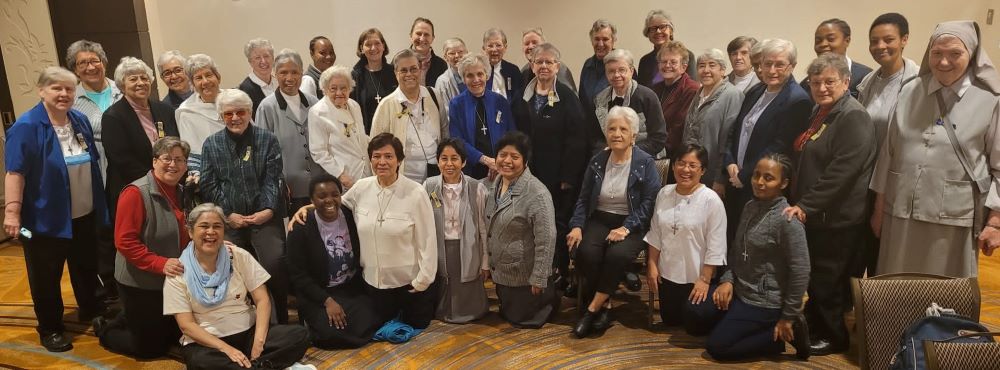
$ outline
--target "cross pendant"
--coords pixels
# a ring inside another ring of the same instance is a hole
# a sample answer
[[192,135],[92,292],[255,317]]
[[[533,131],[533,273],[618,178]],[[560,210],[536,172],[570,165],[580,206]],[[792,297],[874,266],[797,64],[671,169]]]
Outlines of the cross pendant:
[[674,235],[675,234],[676,234],[678,230],[679,229],[677,225],[676,224],[671,227]]
[[748,258],[748,254],[746,250],[744,250],[742,254],[742,255],[744,259],[745,262]]
[[380,93],[379,95],[378,93],[375,97],[376,102],[379,103],[381,99]]
[[381,217],[377,219],[378,222],[380,227],[382,226],[385,220],[385,219]]
[[480,130],[482,131],[483,135],[486,135],[487,133],[487,127],[484,125],[483,125]]

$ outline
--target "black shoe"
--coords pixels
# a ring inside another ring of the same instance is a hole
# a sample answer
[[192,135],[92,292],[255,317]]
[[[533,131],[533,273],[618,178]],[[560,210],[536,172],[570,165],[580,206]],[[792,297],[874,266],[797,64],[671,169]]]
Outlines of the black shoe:
[[642,283],[637,273],[631,272],[627,272],[625,275],[625,284],[628,290],[635,292],[641,291]]
[[573,334],[578,338],[583,338],[589,335],[593,327],[593,323],[597,314],[593,312],[589,311],[589,309],[585,308],[585,312],[583,316],[579,319],[573,330]]
[[565,291],[564,295],[569,298],[576,298],[578,293],[578,286],[575,284],[569,283],[565,290]]
[[812,353],[809,329],[804,316],[800,314],[793,323],[792,329],[793,331],[793,339],[791,343],[796,350],[796,357],[802,360],[807,360]]
[[814,356],[823,356],[843,352],[847,349],[847,345],[838,345],[829,340],[825,339],[821,339],[810,342],[810,354]]
[[593,329],[599,331],[604,331],[610,327],[609,308],[605,307],[598,311],[597,316],[592,325]]
[[108,320],[102,316],[98,316],[94,318],[91,321],[93,328],[96,337],[102,337],[105,333],[108,328],[109,324]]
[[41,343],[48,351],[53,352],[63,352],[71,350],[73,348],[72,344],[69,339],[65,337],[62,333],[51,333],[41,335]]

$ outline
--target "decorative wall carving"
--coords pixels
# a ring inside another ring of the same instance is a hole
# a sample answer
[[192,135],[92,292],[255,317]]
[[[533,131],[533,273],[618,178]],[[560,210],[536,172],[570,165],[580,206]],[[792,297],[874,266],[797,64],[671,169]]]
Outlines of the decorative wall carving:
[[17,0],[0,0],[0,46],[3,50],[4,64],[15,109],[18,114],[29,109],[37,103],[38,99],[35,86],[39,73],[47,66],[58,65],[57,57],[47,2],[43,1]]

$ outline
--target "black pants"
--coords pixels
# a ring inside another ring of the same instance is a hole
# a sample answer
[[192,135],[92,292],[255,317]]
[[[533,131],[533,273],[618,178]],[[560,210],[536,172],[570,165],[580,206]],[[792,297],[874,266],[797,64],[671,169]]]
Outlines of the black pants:
[[347,326],[343,329],[338,329],[330,324],[328,315],[323,304],[311,301],[303,296],[299,296],[298,305],[300,321],[306,323],[313,345],[319,348],[326,349],[357,348],[371,341],[375,333],[385,322],[379,319],[372,302],[365,292],[364,285],[362,277],[356,277],[344,285],[326,289],[329,296],[341,306],[346,315]]
[[854,259],[864,240],[866,224],[848,227],[827,229],[807,228],[806,233],[811,266],[808,294],[809,298],[805,306],[804,313],[809,326],[811,335],[816,339],[828,339],[836,346],[847,346],[849,342],[849,335],[844,322],[844,313],[851,304],[850,283]]
[[[867,217],[863,225],[863,244],[856,253],[852,269],[851,276],[859,278],[864,277],[866,273],[870,276],[874,276],[876,271],[880,244],[880,240],[871,229],[870,224]],[[874,191],[869,190],[868,194],[866,215],[871,215],[874,209],[874,205],[877,195]]]
[[664,324],[668,326],[682,326],[688,334],[695,336],[708,335],[723,316],[725,312],[717,309],[711,297],[718,285],[714,283],[710,285],[705,301],[696,305],[691,303],[688,298],[695,284],[680,284],[658,277],[659,311]]
[[[273,325],[268,330],[262,354],[253,362],[253,369],[283,369],[290,366],[302,358],[309,346],[308,332],[304,327],[296,325]],[[222,351],[195,343],[191,343],[182,347],[182,354],[186,365],[189,370],[202,369],[244,369],[234,362]],[[242,352],[250,359],[255,328],[252,327],[246,331],[236,334],[220,338],[220,339]]]
[[226,228],[226,239],[250,252],[271,276],[266,285],[274,303],[273,312],[278,323],[283,324],[288,323],[288,316],[287,299],[289,291],[289,284],[287,270],[285,263],[285,234],[281,219],[275,215],[266,224],[249,226],[239,229]]
[[400,321],[417,329],[425,329],[434,317],[436,303],[436,283],[431,284],[425,291],[410,293],[412,286],[408,285],[402,287],[387,289],[379,289],[366,283],[366,290],[374,306],[379,321],[383,323],[398,317]]
[[745,303],[734,295],[728,310],[723,318],[710,334],[706,343],[706,350],[709,355],[718,360],[736,360],[783,353],[786,345],[782,340],[773,341],[774,328],[781,317],[781,310],[757,307]]
[[113,226],[114,220],[112,217],[110,225],[97,227],[96,236],[97,272],[99,284],[95,293],[100,300],[110,299],[118,296],[116,281],[114,279],[115,260],[117,251],[114,242],[114,231]]
[[149,290],[118,284],[118,290],[124,310],[114,319],[109,322],[106,330],[99,335],[100,344],[111,351],[125,355],[142,359],[149,359],[165,356],[171,345],[176,344],[181,335],[174,316],[163,315],[163,290]]
[[38,324],[37,330],[41,335],[64,332],[63,317],[64,308],[61,292],[61,281],[64,264],[68,264],[73,291],[79,307],[78,315],[85,319],[103,311],[103,304],[95,295],[98,283],[97,276],[96,234],[95,217],[92,213],[72,220],[72,239],[49,237],[35,234],[31,239],[22,238],[24,256],[26,264],[30,291]]
[[578,190],[574,189],[561,189],[557,188],[549,188],[554,204],[556,227],[556,240],[555,249],[553,257],[553,269],[565,278],[569,268],[570,258],[565,236],[570,232],[569,224],[578,194]]
[[624,240],[617,242],[608,242],[606,238],[611,230],[622,226],[626,216],[613,214],[599,211],[594,211],[583,230],[582,240],[576,255],[577,261],[587,285],[585,299],[590,299],[594,290],[607,294],[613,294],[621,281],[626,269],[646,246],[642,233],[635,232],[628,235]]
[[724,204],[727,216],[727,237],[728,245],[731,249],[733,245],[732,242],[735,238],[744,206],[752,199],[752,189],[750,184],[744,183],[742,188],[736,188],[729,184],[728,175],[723,179],[726,185]]

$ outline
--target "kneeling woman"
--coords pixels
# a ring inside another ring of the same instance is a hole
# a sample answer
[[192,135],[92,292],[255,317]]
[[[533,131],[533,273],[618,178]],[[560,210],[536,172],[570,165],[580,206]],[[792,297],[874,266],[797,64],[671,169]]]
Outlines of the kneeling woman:
[[308,333],[304,327],[289,325],[269,325],[271,305],[265,282],[271,277],[246,250],[236,247],[224,246],[225,216],[221,208],[211,203],[204,203],[194,208],[187,217],[187,228],[192,241],[182,252],[180,260],[184,267],[183,275],[169,277],[164,284],[164,314],[174,316],[183,334],[181,340],[183,357],[188,369],[232,369],[251,368],[284,369],[294,364],[304,355],[309,344]]
[[437,148],[437,162],[441,175],[428,178],[423,184],[432,202],[437,233],[438,249],[438,263],[437,276],[439,287],[436,317],[440,320],[451,323],[466,323],[480,318],[488,314],[489,308],[484,282],[489,275],[487,256],[483,245],[486,240],[486,233],[484,209],[487,189],[481,182],[463,174],[462,170],[467,163],[467,156],[463,143],[457,139],[449,138],[442,141]]
[[718,282],[713,280],[717,268],[726,264],[726,234],[727,220],[723,202],[714,191],[701,183],[701,179],[709,165],[707,151],[698,144],[689,144],[672,159],[673,173],[676,183],[664,187],[658,193],[649,232],[644,236],[648,246],[648,275],[650,287],[659,294],[660,302],[659,307],[662,320],[668,326],[683,325],[688,334],[700,336],[708,334],[722,314],[714,307],[711,297]]
[[490,192],[486,202],[487,226],[487,247],[492,278],[495,283],[501,317],[517,328],[540,328],[557,309],[559,300],[551,281],[552,263],[555,241],[555,226],[553,202],[547,188],[526,168],[531,156],[530,139],[518,130],[506,134],[498,141],[496,165],[500,176],[489,184]]
[[734,360],[757,356],[784,353],[785,342],[791,342],[796,350],[796,356],[803,360],[809,357],[809,335],[801,310],[803,296],[808,285],[810,266],[804,226],[795,218],[788,219],[782,212],[789,206],[782,192],[789,185],[791,172],[790,160],[782,154],[768,154],[757,162],[750,181],[754,198],[743,210],[728,258],[729,268],[720,279],[720,283],[712,297],[718,309],[728,311],[709,336],[706,345],[708,354],[718,360]]
[[364,283],[360,273],[360,244],[353,214],[341,205],[342,183],[334,176],[324,173],[312,178],[309,187],[310,198],[315,210],[307,216],[304,226],[295,227],[288,235],[287,252],[287,262],[292,285],[297,295],[300,320],[307,324],[313,345],[322,349],[357,348],[369,342],[383,322],[376,317],[373,304],[364,291]]

